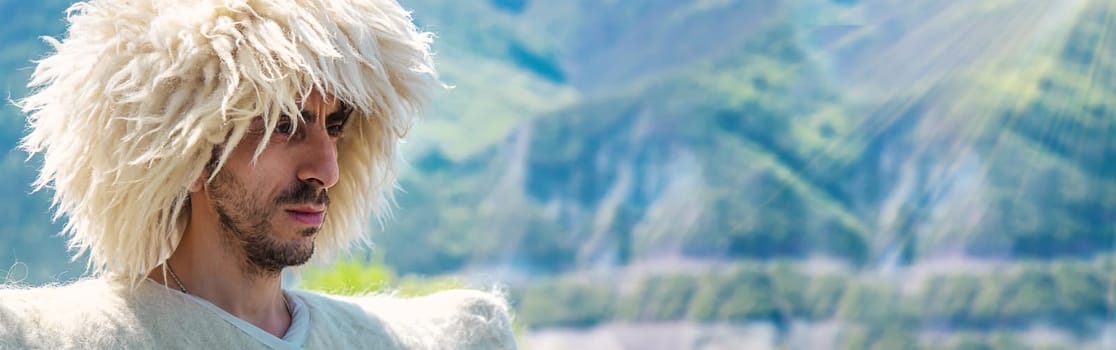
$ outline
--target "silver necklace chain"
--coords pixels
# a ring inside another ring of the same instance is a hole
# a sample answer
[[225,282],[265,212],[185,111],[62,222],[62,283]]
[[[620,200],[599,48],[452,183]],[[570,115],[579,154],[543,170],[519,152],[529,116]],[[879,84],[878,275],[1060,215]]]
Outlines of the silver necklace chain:
[[165,261],[164,264],[167,268],[168,271],[173,279],[177,284],[181,291],[185,294],[190,294],[175,272],[174,271],[169,264],[169,261]]
[[[190,294],[173,269],[169,264],[169,261],[165,261],[164,264],[167,268],[167,270],[172,278],[176,283],[181,291],[185,294]],[[285,295],[281,296],[285,308],[289,315],[293,315],[293,311],[290,306]]]

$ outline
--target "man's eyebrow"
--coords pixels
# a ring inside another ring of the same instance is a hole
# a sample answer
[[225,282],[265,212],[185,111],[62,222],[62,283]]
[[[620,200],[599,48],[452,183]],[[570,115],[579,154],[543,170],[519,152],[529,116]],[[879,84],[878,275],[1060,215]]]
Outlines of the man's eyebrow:
[[[326,116],[326,123],[340,122],[343,123],[347,122],[352,111],[348,106],[342,105],[334,112]],[[316,122],[317,116],[309,111],[304,110],[300,113],[304,121],[312,124]]]

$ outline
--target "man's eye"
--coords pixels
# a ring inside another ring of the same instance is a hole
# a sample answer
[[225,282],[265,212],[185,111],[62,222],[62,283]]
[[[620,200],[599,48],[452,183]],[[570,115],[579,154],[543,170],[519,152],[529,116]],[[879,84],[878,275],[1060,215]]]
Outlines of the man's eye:
[[342,134],[344,129],[344,125],[342,124],[336,124],[338,125],[333,125],[328,127],[327,131],[330,136],[334,137],[338,137]]
[[274,130],[277,133],[284,135],[290,135],[294,126],[288,118],[285,117],[278,121]]

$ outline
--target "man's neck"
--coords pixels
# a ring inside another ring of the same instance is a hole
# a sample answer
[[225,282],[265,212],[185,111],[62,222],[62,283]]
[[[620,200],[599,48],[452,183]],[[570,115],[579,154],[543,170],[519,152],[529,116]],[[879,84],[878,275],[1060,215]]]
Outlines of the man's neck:
[[200,232],[187,232],[173,254],[166,262],[170,268],[165,278],[161,267],[152,270],[148,277],[175,290],[182,289],[172,277],[170,271],[176,275],[187,293],[208,301],[227,312],[280,338],[285,334],[290,325],[291,317],[281,289],[281,277],[280,273],[270,274],[261,274],[257,271],[248,271],[244,266],[244,257],[237,254],[226,246],[221,246],[221,240],[199,237]]

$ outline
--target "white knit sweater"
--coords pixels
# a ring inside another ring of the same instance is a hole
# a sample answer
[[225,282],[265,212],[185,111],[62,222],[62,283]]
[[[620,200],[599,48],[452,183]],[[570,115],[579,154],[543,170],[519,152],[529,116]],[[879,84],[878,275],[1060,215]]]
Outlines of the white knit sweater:
[[[90,279],[63,286],[26,289],[0,289],[0,349],[267,349],[266,345],[187,296],[150,281],[143,282],[133,290],[123,283],[102,279]],[[309,311],[309,328],[303,345],[305,349],[512,349],[516,347],[506,304],[503,299],[488,293],[470,290],[453,290],[416,298],[404,298],[380,295],[360,297],[338,297],[303,291],[289,291],[301,300],[304,311]]]

